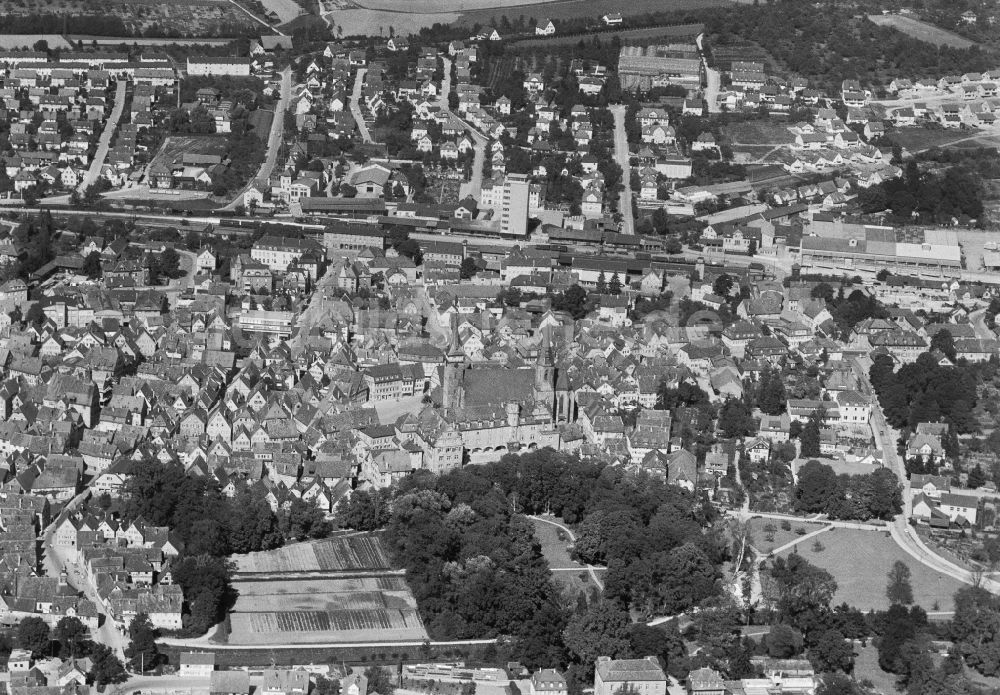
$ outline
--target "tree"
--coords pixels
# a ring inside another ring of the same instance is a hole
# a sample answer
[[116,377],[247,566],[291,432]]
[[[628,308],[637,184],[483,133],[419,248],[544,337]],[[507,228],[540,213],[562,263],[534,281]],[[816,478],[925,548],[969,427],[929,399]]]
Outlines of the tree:
[[616,296],[621,294],[622,288],[622,282],[619,275],[616,271],[612,276],[608,285],[608,293]]
[[660,608],[668,614],[679,613],[695,606],[705,599],[716,594],[718,590],[716,584],[719,577],[719,571],[702,549],[690,542],[673,549],[668,553],[662,566],[662,580],[657,587],[660,601]]
[[670,674],[677,678],[685,678],[689,668],[686,648],[674,622],[667,625],[653,627],[640,623],[632,624],[629,628],[629,638],[633,655],[652,655],[658,657]]
[[470,257],[466,257],[462,261],[460,268],[460,279],[470,279],[476,275],[478,271],[478,267],[474,258]]
[[136,672],[144,672],[155,667],[159,659],[159,654],[156,642],[157,633],[146,613],[138,613],[132,620],[129,626],[130,643],[124,652],[132,670]]
[[102,269],[100,252],[93,251],[86,256],[80,270],[81,274],[85,275],[90,279],[98,279],[102,277]]
[[[811,513],[823,513],[827,511],[834,500],[838,498],[841,490],[839,481],[836,474],[830,466],[812,460],[807,462],[799,469],[798,482],[794,491],[794,505],[796,510]],[[803,430],[803,439],[808,427]]]
[[821,299],[827,302],[832,302],[834,298],[834,291],[832,286],[822,281],[813,287],[810,292],[810,296],[815,299]]
[[754,433],[755,425],[750,409],[744,401],[734,398],[728,398],[720,409],[718,419],[718,426],[725,438],[732,438],[743,437]]
[[809,650],[808,657],[815,670],[822,673],[833,672],[851,673],[854,666],[854,653],[851,643],[847,641],[842,633],[835,629],[822,632],[814,647]]
[[797,655],[803,650],[803,638],[802,633],[786,624],[779,624],[772,627],[766,638],[766,645],[769,657],[780,659],[787,659]]
[[50,630],[48,625],[42,618],[31,616],[22,620],[17,626],[17,640],[20,647],[30,651],[35,658],[49,656],[50,636]]
[[599,294],[607,294],[607,282],[606,275],[602,269],[599,273],[596,284],[596,292]]
[[186,626],[194,633],[202,634],[224,617],[226,603],[230,587],[230,567],[224,558],[202,555],[194,557],[185,557],[174,565],[173,578],[181,587],[190,610]]
[[366,669],[364,674],[367,679],[367,694],[377,693],[380,695],[392,695],[396,688],[394,681],[391,674],[388,670],[376,665],[373,665]]
[[315,504],[300,498],[294,498],[287,510],[282,510],[279,520],[279,525],[286,538],[299,541],[324,538],[329,535],[332,525],[325,518],[324,514]]
[[315,687],[313,691],[315,695],[340,695],[341,691],[341,683],[339,679],[333,678],[327,678],[323,676],[317,676],[316,678]]
[[907,605],[913,603],[913,596],[911,584],[911,569],[902,561],[897,559],[894,563],[888,574],[888,582],[886,590],[886,596],[892,604],[900,604]]
[[123,683],[128,680],[128,673],[123,664],[109,647],[103,644],[96,644],[91,655],[92,667],[89,675],[93,680],[94,684],[99,687],[111,684]]
[[952,334],[949,330],[942,328],[932,337],[930,344],[930,351],[937,350],[944,354],[947,358],[953,362],[956,360],[957,354]]
[[632,655],[629,635],[630,615],[611,601],[603,599],[590,606],[586,612],[572,616],[563,633],[563,637],[567,648],[580,662],[587,664],[594,663],[599,655],[610,656],[614,658],[626,658]]
[[180,269],[180,256],[176,250],[168,247],[156,258],[159,272],[163,275],[169,278],[174,278],[178,277],[183,273]]
[[975,467],[969,472],[967,484],[968,487],[974,489],[981,487],[987,482],[987,478],[981,466],[977,463]]
[[389,520],[391,512],[388,497],[382,490],[358,490],[353,493],[346,503],[342,503],[338,508],[336,518],[337,527],[364,531],[373,531],[384,527]]
[[714,280],[712,287],[712,293],[722,297],[728,297],[735,283],[732,277],[726,273],[722,273]]
[[814,644],[816,640],[810,639],[811,635],[823,632],[829,610],[829,604],[838,586],[829,572],[813,565],[798,554],[793,554],[785,558],[781,557],[775,558],[770,574],[775,581],[776,603],[780,619],[803,632],[807,644]]
[[821,455],[820,440],[820,436],[823,414],[818,410],[810,416],[808,421],[802,429],[800,437],[802,457],[812,457]]
[[86,627],[78,618],[68,616],[60,619],[55,628],[53,638],[60,643],[60,653],[63,658],[75,658],[84,654],[84,643],[88,640],[89,631]]

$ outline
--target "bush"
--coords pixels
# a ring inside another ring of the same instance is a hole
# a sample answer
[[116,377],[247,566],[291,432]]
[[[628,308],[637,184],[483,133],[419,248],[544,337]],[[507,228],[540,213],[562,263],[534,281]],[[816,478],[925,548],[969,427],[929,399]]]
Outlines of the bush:
[[780,522],[780,526],[782,530],[787,531],[791,531],[792,528],[790,520],[785,519]]
[[812,548],[813,552],[817,552],[817,553],[825,551],[825,546],[817,539],[813,542]]
[[804,527],[797,527],[795,530],[796,535],[797,535],[801,536],[806,535],[807,531]]

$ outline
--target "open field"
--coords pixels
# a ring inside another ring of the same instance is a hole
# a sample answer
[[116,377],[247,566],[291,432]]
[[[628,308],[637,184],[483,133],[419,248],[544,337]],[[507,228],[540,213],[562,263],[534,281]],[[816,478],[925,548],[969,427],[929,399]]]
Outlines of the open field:
[[855,649],[856,656],[854,674],[855,678],[859,680],[870,680],[876,691],[885,695],[894,695],[900,692],[905,692],[896,687],[898,677],[893,674],[883,671],[879,665],[877,648],[871,644],[866,647]]
[[232,644],[262,645],[286,643],[314,643],[347,642],[367,639],[382,640],[426,639],[427,635],[417,612],[415,600],[402,577],[391,576],[317,580],[237,581],[234,586],[240,595],[230,614],[231,631],[228,641]]
[[275,12],[278,16],[281,23],[286,23],[291,21],[305,11],[293,0],[262,0],[263,6],[268,10]]
[[166,138],[151,163],[151,167],[155,164],[161,164],[169,168],[180,163],[185,154],[216,154],[221,156],[225,154],[227,141],[224,135],[171,135]]
[[459,13],[407,13],[355,8],[330,11],[323,15],[327,22],[341,28],[344,36],[380,36],[388,38],[390,26],[395,30],[396,35],[403,36],[417,33],[421,28],[430,27],[435,23],[450,24],[459,18]]
[[916,126],[896,129],[888,134],[891,139],[900,144],[906,151],[915,152],[937,147],[947,147],[958,141],[965,141],[983,132],[972,129],[955,129],[933,128]]
[[558,527],[532,518],[535,535],[541,546],[542,552],[551,569],[577,568],[581,571],[586,571],[582,565],[571,558],[568,549],[570,543],[568,538],[561,540],[558,534],[563,533]]
[[17,35],[0,35],[0,50],[31,49],[36,42],[40,40],[46,41],[50,49],[59,48],[68,49],[73,47],[62,36],[54,34],[39,34],[29,35],[19,34]]
[[236,573],[284,573],[330,571],[354,571],[385,570],[390,568],[389,561],[378,536],[367,534],[354,534],[333,537],[319,541],[293,544],[275,550],[232,556]]
[[[807,523],[803,521],[793,522],[790,530],[781,529],[781,522],[773,519],[751,518],[750,522],[752,531],[753,547],[761,553],[766,555],[774,549],[799,539],[805,534],[800,535],[795,532],[798,528],[804,528],[807,534],[820,529],[823,525]],[[769,524],[774,526],[774,540],[770,541],[766,539],[767,534],[765,528]]]
[[491,7],[481,10],[463,12],[458,22],[468,27],[477,22],[486,25],[494,18],[498,19],[505,14],[509,17],[533,17],[538,21],[544,20],[577,19],[581,17],[592,17],[596,18],[608,13],[620,12],[625,16],[641,15],[654,12],[691,10],[725,5],[729,3],[724,0],[636,0],[623,4],[614,0],[556,0],[558,1],[533,4],[524,3]]
[[723,134],[732,145],[748,145],[775,146],[794,142],[794,137],[784,124],[765,120],[756,120],[727,124],[723,129]]
[[[808,541],[798,547],[799,553],[810,562],[829,571],[837,581],[838,589],[834,599],[835,605],[845,602],[864,611],[888,608],[889,603],[884,593],[888,573],[895,560],[903,560],[911,569],[911,583],[916,604],[928,611],[953,611],[953,594],[965,584],[934,571],[917,561],[897,546],[885,532],[857,531],[835,528],[816,537],[826,549],[818,553],[812,549],[813,541]],[[786,556],[792,551],[786,551],[782,556]]]
[[623,43],[645,39],[657,38],[672,39],[683,37],[695,37],[704,30],[704,24],[694,24],[672,25],[631,29],[615,29],[611,28],[601,32],[596,32],[569,34],[518,40],[516,44],[518,48],[539,48],[578,43],[581,38],[593,36],[607,36],[608,39],[617,38]]
[[355,4],[366,9],[381,10],[407,14],[444,13],[463,12],[491,8],[495,9],[521,5],[530,5],[548,1],[538,0],[534,2],[523,0],[354,0]]
[[919,40],[936,45],[943,45],[963,49],[976,44],[972,41],[952,32],[914,18],[897,15],[879,15],[869,15],[867,19],[880,26],[887,26]]

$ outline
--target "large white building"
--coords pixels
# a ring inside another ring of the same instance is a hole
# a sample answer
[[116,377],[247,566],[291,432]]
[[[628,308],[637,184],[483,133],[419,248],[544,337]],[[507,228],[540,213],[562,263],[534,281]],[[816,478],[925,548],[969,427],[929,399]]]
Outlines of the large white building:
[[187,56],[187,75],[192,76],[250,76],[250,59],[242,57],[231,57]]
[[621,659],[617,660],[604,656],[598,657],[595,669],[594,695],[615,695],[621,692],[630,692],[639,695],[666,695],[667,678],[656,657],[650,656],[640,659]]
[[323,253],[322,248],[314,242],[302,239],[287,237],[265,236],[256,241],[251,250],[251,258],[256,261],[265,265],[272,271],[285,272],[290,264],[307,255],[312,256],[315,260],[319,260]]
[[522,174],[510,174],[505,178],[502,195],[499,205],[500,230],[501,234],[526,237],[530,196],[530,184],[526,175]]

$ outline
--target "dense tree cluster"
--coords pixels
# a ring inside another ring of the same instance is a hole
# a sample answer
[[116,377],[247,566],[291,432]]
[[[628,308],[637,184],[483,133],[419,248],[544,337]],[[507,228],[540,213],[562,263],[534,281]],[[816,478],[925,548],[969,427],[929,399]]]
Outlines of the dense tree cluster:
[[811,459],[798,470],[798,482],[794,491],[794,505],[796,510],[807,513],[824,513],[835,519],[850,519],[861,520],[878,519],[889,520],[902,511],[901,487],[895,474],[887,468],[880,468],[866,475],[852,476],[837,476],[830,466]]
[[155,460],[139,460],[131,463],[123,498],[123,514],[128,518],[142,518],[154,525],[167,526],[177,533],[183,543],[183,553],[173,567],[173,579],[183,588],[188,612],[186,626],[192,632],[202,633],[221,619],[229,598],[229,568],[224,558],[231,553],[245,553],[278,547],[287,539],[323,538],[330,530],[319,509],[298,499],[277,515],[260,493],[245,487],[232,498],[224,497],[215,482],[186,475],[182,466],[175,463],[164,464]]
[[993,65],[990,56],[979,48],[959,49],[922,42],[890,28],[877,26],[862,15],[855,15],[852,7],[832,2],[824,2],[819,10],[812,4],[786,0],[762,4],[730,6],[722,10],[708,12],[707,32],[716,34],[714,44],[743,44],[746,40],[756,43],[793,72],[803,76],[835,93],[844,79],[859,79],[864,83],[880,81],[887,75],[935,76],[987,70]]
[[[513,655],[529,664],[565,663],[568,648],[570,661],[592,666],[591,653],[600,648],[630,655],[628,607],[649,611],[682,611],[717,593],[718,568],[727,553],[726,541],[704,530],[710,512],[685,491],[547,449],[519,456],[509,455],[496,464],[461,469],[439,477],[419,475],[402,484],[393,502],[386,536],[397,562],[405,567],[426,625],[436,639],[505,634],[514,637]],[[580,526],[574,550],[584,563],[608,563],[604,600],[580,604],[572,617],[561,603],[533,534],[533,526],[520,513],[552,513]],[[349,518],[372,519],[370,507]]]
[[976,404],[978,375],[980,370],[994,371],[995,365],[943,366],[930,353],[924,353],[914,362],[903,366],[895,373],[892,358],[880,355],[874,359],[869,376],[887,420],[896,429],[913,429],[920,422],[947,422],[957,434],[973,433],[977,428],[973,410]]
[[952,166],[938,173],[920,173],[916,161],[910,160],[907,164],[905,176],[888,180],[864,190],[860,195],[858,202],[864,212],[879,212],[888,209],[899,222],[911,222],[915,220],[925,224],[947,223],[964,215],[977,220],[983,216],[982,184],[978,174],[974,169],[963,166]]

